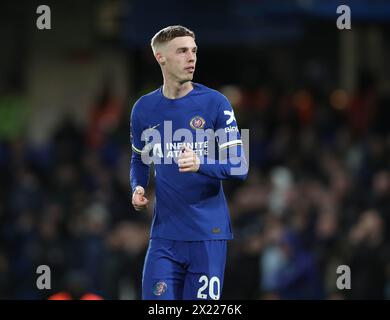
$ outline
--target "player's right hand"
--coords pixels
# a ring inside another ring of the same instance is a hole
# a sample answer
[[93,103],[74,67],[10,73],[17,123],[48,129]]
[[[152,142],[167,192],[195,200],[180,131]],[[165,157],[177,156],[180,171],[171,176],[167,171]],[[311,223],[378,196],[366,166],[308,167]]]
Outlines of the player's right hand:
[[144,209],[148,207],[149,200],[144,196],[145,192],[144,188],[140,186],[136,186],[135,190],[132,197],[132,204],[137,212]]

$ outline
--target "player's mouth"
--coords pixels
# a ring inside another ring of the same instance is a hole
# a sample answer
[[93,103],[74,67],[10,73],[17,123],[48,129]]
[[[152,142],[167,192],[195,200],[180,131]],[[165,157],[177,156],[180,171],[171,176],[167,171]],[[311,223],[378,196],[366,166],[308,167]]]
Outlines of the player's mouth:
[[193,66],[188,66],[190,67],[186,67],[185,70],[187,70],[189,72],[193,73],[195,69],[195,67]]

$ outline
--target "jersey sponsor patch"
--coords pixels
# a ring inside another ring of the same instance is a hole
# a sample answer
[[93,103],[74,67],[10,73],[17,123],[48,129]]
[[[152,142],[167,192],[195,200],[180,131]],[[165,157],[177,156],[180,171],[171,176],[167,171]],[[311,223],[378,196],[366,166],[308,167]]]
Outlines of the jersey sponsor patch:
[[225,109],[224,114],[229,117],[226,121],[226,125],[230,125],[233,121],[236,121],[235,114],[234,116],[234,111],[230,111],[226,110]]
[[238,132],[239,130],[238,131],[238,126],[230,126],[228,127],[227,127],[224,129],[225,133],[234,132]]

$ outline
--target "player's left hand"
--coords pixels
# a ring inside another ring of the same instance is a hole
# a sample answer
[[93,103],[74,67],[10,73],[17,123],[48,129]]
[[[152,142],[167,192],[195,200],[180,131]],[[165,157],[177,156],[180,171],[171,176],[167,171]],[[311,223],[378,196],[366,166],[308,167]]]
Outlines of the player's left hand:
[[186,146],[185,146],[179,156],[178,159],[179,172],[196,172],[199,170],[200,164],[200,160],[194,151],[190,148]]

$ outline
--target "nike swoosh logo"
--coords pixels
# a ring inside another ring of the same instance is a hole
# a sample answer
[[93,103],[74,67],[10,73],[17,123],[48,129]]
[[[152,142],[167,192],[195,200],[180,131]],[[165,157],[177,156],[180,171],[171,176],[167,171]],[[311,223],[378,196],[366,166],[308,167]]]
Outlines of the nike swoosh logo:
[[158,127],[159,125],[160,127],[160,123],[154,126],[149,128],[148,130],[152,130]]

